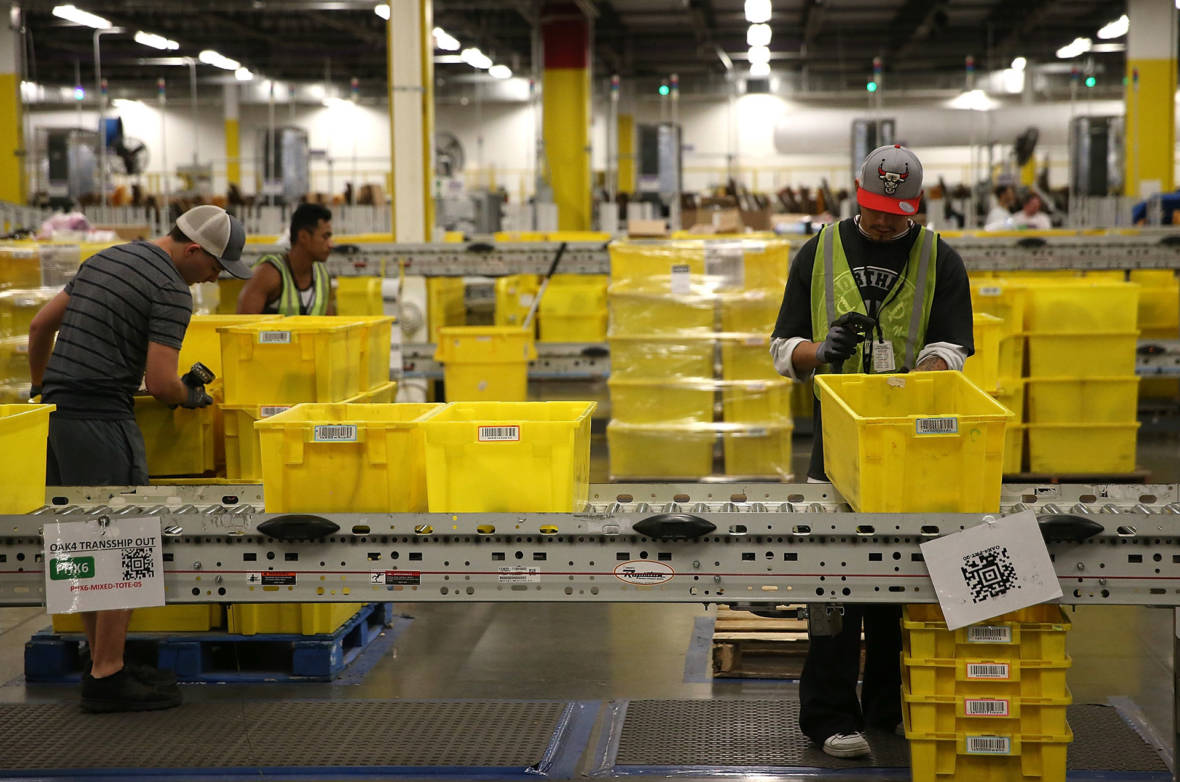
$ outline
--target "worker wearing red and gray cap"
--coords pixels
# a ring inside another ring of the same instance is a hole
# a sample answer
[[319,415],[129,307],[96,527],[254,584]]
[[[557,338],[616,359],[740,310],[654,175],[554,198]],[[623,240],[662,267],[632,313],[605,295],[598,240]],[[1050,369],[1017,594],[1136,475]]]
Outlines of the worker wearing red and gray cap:
[[[961,257],[932,231],[913,222],[922,198],[922,164],[910,149],[896,145],[877,148],[862,163],[856,185],[859,215],[826,227],[802,247],[793,260],[770,349],[778,373],[801,381],[816,372],[881,373],[921,370],[961,370],[965,359],[973,353],[973,322],[968,277]],[[858,758],[870,754],[865,728],[894,732],[901,720],[899,654],[901,646],[899,605],[845,605],[841,621],[823,631],[813,621],[811,645],[800,682],[800,729],[830,755]],[[826,482],[819,400],[814,403],[816,435],[808,474],[809,482]],[[864,626],[866,657],[861,699],[857,694],[862,619]],[[859,331],[872,321],[866,334]]]

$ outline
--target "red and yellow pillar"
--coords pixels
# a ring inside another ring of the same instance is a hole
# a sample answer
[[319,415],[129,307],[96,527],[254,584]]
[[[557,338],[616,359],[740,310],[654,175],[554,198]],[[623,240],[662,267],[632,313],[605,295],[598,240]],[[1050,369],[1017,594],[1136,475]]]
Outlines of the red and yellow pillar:
[[1127,10],[1130,22],[1127,40],[1126,60],[1125,193],[1132,197],[1145,197],[1157,192],[1168,192],[1174,189],[1174,147],[1175,141],[1174,98],[1177,86],[1177,10],[1174,3],[1161,0],[1129,0]]
[[558,212],[558,230],[589,230],[591,225],[590,100],[590,30],[588,21],[576,4],[565,2],[549,2],[543,7],[541,22],[543,49],[542,109],[543,113],[542,131],[550,182]]

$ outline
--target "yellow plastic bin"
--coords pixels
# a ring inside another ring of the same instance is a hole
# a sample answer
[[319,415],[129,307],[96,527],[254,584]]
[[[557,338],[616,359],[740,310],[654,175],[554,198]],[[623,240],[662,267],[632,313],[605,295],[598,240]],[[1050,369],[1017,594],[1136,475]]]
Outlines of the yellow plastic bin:
[[714,332],[714,297],[705,295],[673,295],[669,293],[653,293],[619,290],[612,288],[608,294],[609,316],[609,333],[613,335],[676,336],[706,336]]
[[429,512],[576,512],[584,509],[588,495],[591,415],[597,403],[575,401],[567,402],[454,402],[423,421],[422,428],[425,438]]
[[1173,270],[1131,270],[1130,281],[1140,285],[1138,327],[1142,330],[1170,329],[1174,334],[1180,327],[1180,283]]
[[971,295],[973,312],[993,315],[1003,321],[1002,336],[1006,337],[1026,332],[1025,322],[1031,285],[1029,281],[1006,278],[980,279],[973,274],[971,284]]
[[1139,285],[1125,282],[1092,281],[1084,279],[1035,285],[1030,289],[1025,324],[1027,332],[1081,333],[1133,331],[1138,329]]
[[427,319],[431,342],[436,343],[440,340],[440,330],[445,327],[463,326],[466,322],[465,284],[462,278],[438,277],[428,277],[426,281],[427,293]]
[[772,357],[769,351],[769,338],[765,336],[749,335],[743,337],[725,339],[721,341],[721,358],[722,378],[727,381],[740,380],[779,380],[784,378],[775,370]]
[[364,603],[242,603],[229,605],[227,615],[229,633],[243,635],[269,634],[300,635],[330,634],[345,624],[363,608]]
[[341,316],[380,316],[384,314],[384,301],[382,293],[382,278],[375,276],[336,276],[336,313]]
[[721,431],[725,475],[755,478],[773,478],[779,480],[789,480],[792,475],[792,445],[793,423],[729,427]]
[[50,287],[39,287],[26,289],[13,289],[0,291],[0,337],[27,335],[32,320],[40,309],[60,292],[62,288]]
[[599,342],[605,339],[607,328],[606,277],[598,275],[570,275],[554,275],[540,303],[538,313],[541,342]]
[[361,348],[361,365],[360,392],[382,387],[390,382],[392,338],[392,330],[395,318],[391,316],[376,315],[356,318],[362,327],[360,340]]
[[1093,423],[1027,424],[1029,470],[1034,473],[1097,474],[1125,474],[1135,471],[1137,435],[1140,423]]
[[173,408],[149,396],[135,396],[134,401],[136,422],[143,435],[149,476],[153,477],[199,475],[214,471],[216,465],[215,454],[214,409],[212,405],[200,409]]
[[[223,628],[225,624],[225,610],[221,604],[202,604],[198,603],[141,608],[136,609],[132,612],[128,632],[204,632]],[[55,633],[80,633],[85,632],[81,613],[52,615],[52,628]]]
[[420,422],[443,406],[434,404],[342,404],[304,404],[254,423],[259,436],[266,512],[420,512],[425,510],[425,467]]
[[272,314],[252,315],[230,314],[212,314],[210,315],[193,315],[185,334],[178,361],[180,372],[185,372],[196,362],[200,362],[207,366],[219,379],[224,375],[221,351],[221,343],[218,328],[279,320],[283,316]]
[[715,387],[711,381],[675,381],[669,382],[616,379],[612,377],[608,381],[613,419],[630,423],[706,423],[713,422]]
[[711,338],[665,337],[639,336],[612,336],[608,338],[611,364],[611,377],[617,379],[640,380],[705,380],[714,378],[714,358],[717,341]]
[[1135,375],[1136,355],[1139,336],[1137,331],[1125,332],[1081,334],[1055,333],[1031,333],[1027,336],[1029,369],[1027,374],[1029,378],[1048,377],[1064,377],[1081,378]]
[[28,356],[28,334],[21,336],[0,338],[0,383],[30,383],[30,370]]
[[792,381],[782,378],[776,380],[725,381],[722,385],[722,421],[732,424],[787,425],[792,424],[791,401],[791,393]]
[[984,313],[975,313],[973,317],[974,354],[965,361],[962,373],[981,389],[988,392],[996,391],[999,387],[1000,369],[1000,348],[1004,322],[998,317]]
[[233,315],[237,313],[237,305],[241,291],[247,281],[235,278],[224,278],[217,281],[218,291],[218,303],[216,314]]
[[538,275],[509,275],[495,279],[494,287],[495,300],[494,325],[504,327],[523,328],[524,320],[535,299],[540,286],[540,279]]
[[0,513],[16,514],[29,512],[45,505],[45,482],[49,415],[55,409],[55,405],[21,404],[0,405]]
[[1066,642],[1071,623],[1059,604],[1044,603],[1036,605],[954,630],[948,630],[943,614],[937,604],[909,604],[903,606],[902,621],[904,655],[915,658],[984,658],[992,660],[1036,660],[1054,662],[1067,662]]
[[1071,659],[1049,661],[1045,660],[994,659],[979,655],[965,658],[918,658],[902,656],[902,679],[904,691],[919,697],[939,695],[987,698],[1059,698],[1067,696],[1067,675],[1072,663]]
[[449,327],[441,330],[435,358],[444,364],[444,381],[447,401],[524,402],[527,398],[528,362],[536,358],[535,344],[531,334],[519,328],[474,326],[470,327]]
[[782,291],[775,292],[771,291],[754,290],[748,291],[740,297],[723,297],[720,304],[722,331],[730,333],[749,333],[757,335],[769,335],[775,326],[781,305]]
[[1028,422],[1034,423],[1132,423],[1137,420],[1139,378],[1135,375],[1123,377],[1075,378],[1032,378],[1027,380],[1028,394]]
[[32,242],[0,244],[0,288],[29,289],[41,286],[42,280],[39,245]]
[[815,380],[821,403],[826,472],[833,485],[857,512],[993,512],[998,511],[1005,430],[1012,414],[959,373],[946,371],[900,375],[818,375]]
[[319,403],[343,401],[361,392],[362,362],[362,338],[364,326],[355,319],[323,316],[295,316],[276,321],[219,328],[224,366],[225,403],[229,405]]
[[1053,697],[1041,696],[1037,697],[945,694],[921,695],[903,692],[903,709],[907,730],[920,734],[931,734],[957,732],[984,734],[990,733],[1032,735],[1063,735],[1067,732],[1066,711],[1073,699],[1067,689],[1065,695]]
[[1066,759],[1069,745],[1073,740],[1073,733],[1068,728],[1060,736],[1030,735],[996,735],[992,733],[973,734],[964,732],[956,732],[927,735],[908,731],[912,782],[1017,782],[1036,779],[1040,782],[1066,782]]
[[713,473],[714,451],[717,433],[711,426],[696,428],[662,425],[635,425],[612,421],[607,428],[611,479],[678,479],[695,480]]
[[1003,474],[1010,475],[1020,473],[1023,467],[1024,447],[1024,429],[1023,425],[1025,405],[1025,382],[1024,378],[1000,378],[1001,389],[991,395],[1003,406],[1013,413],[1014,417],[1006,428],[1003,464]]

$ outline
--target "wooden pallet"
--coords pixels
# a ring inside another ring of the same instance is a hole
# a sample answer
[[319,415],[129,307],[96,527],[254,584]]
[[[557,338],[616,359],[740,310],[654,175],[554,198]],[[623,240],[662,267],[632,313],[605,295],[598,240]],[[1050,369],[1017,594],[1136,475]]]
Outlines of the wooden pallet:
[[712,640],[712,669],[714,678],[799,678],[809,646],[806,621],[794,618],[771,618],[759,616],[747,611],[737,611],[719,605]]

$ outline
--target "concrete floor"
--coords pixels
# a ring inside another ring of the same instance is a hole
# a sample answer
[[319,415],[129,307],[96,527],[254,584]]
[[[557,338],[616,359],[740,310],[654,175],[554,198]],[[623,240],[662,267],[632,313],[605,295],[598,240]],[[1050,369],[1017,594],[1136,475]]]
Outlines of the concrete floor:
[[[191,702],[226,699],[540,698],[606,700],[613,698],[639,699],[773,697],[784,685],[765,681],[685,681],[685,659],[696,618],[705,614],[701,606],[525,604],[420,604],[398,604],[399,611],[415,618],[391,650],[357,686],[326,684],[219,686],[185,686],[185,698]],[[1172,610],[1117,606],[1081,607],[1071,612],[1074,625],[1068,647],[1074,663],[1069,679],[1075,703],[1105,703],[1110,698],[1122,698],[1141,711],[1152,731],[1170,747],[1173,727],[1171,686],[1173,665]],[[40,608],[0,609],[0,703],[75,701],[76,686],[26,686],[22,680],[24,642],[49,621]],[[1180,438],[1144,433],[1139,462],[1153,472],[1153,482],[1180,482]],[[603,437],[595,437],[592,481],[606,481]],[[795,444],[796,470],[802,470],[811,443],[801,437]]]

